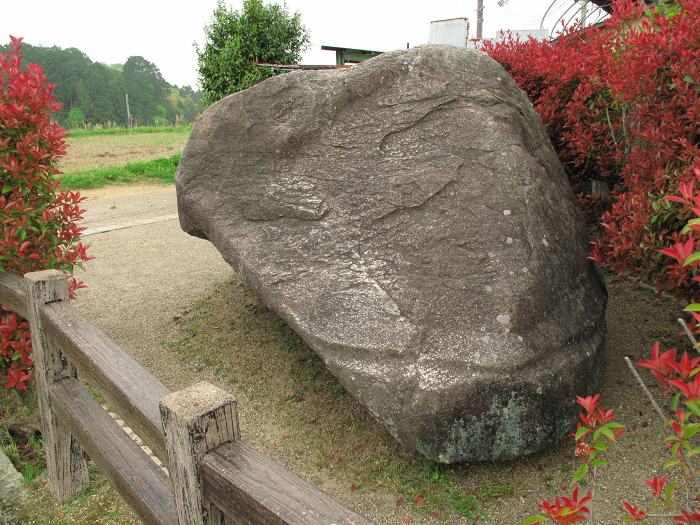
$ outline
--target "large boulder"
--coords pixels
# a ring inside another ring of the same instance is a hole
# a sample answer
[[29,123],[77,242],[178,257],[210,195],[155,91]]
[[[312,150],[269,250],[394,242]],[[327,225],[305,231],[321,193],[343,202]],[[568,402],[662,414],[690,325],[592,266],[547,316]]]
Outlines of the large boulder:
[[270,308],[276,312],[321,356],[330,371],[402,444],[440,462],[509,459],[537,451],[566,435],[576,420],[575,397],[597,389],[604,337],[605,288],[587,259],[588,243],[584,220],[540,120],[524,94],[499,64],[481,52],[444,46],[432,46],[388,53],[346,70],[298,72],[278,76],[223,99],[205,111],[195,125],[177,172],[178,207],[183,230],[210,240]]

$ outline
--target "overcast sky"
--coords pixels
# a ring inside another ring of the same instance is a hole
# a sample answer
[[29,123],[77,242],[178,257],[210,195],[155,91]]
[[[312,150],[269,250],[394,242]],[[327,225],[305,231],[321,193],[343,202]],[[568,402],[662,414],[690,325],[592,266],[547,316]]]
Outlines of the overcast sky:
[[[92,0],[0,0],[0,42],[8,42],[10,34],[23,37],[29,44],[79,48],[93,60],[106,63],[123,63],[130,55],[141,55],[157,65],[168,82],[179,85],[196,85],[196,56],[192,42],[204,43],[203,27],[210,21],[217,0],[122,0],[118,1]],[[465,17],[470,19],[470,37],[475,34],[477,0],[287,0],[289,11],[301,11],[302,22],[310,31],[311,45],[302,60],[308,64],[329,64],[335,61],[334,53],[320,50],[321,44],[384,51],[427,43],[430,20]],[[485,0],[484,37],[494,36],[500,29],[525,29],[538,28],[543,14],[553,0],[512,0],[504,7],[498,7],[497,0]],[[239,9],[243,0],[226,0],[228,5]],[[573,0],[557,0],[558,6],[572,5]]]

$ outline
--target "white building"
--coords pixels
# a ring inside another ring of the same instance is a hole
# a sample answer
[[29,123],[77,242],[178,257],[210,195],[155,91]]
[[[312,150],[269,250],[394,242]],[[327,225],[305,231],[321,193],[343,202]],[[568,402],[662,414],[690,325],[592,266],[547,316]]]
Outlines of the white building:
[[466,47],[468,43],[469,33],[469,22],[467,18],[454,18],[452,19],[438,20],[430,22],[430,27],[428,43],[432,45],[436,44],[447,45],[451,45],[459,47]]

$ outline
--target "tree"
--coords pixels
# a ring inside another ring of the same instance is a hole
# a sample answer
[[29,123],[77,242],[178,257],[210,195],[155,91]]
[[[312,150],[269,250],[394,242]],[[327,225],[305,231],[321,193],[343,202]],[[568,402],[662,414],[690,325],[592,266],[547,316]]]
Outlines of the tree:
[[177,124],[184,122],[193,122],[201,111],[201,93],[194,91],[191,87],[187,86],[180,88],[171,86],[167,98],[170,105],[165,107],[168,112],[166,118]]
[[[132,114],[144,125],[151,124],[158,120],[162,125],[166,122],[190,123],[201,111],[201,94],[187,87],[180,88],[169,85],[155,65],[141,57],[131,57],[125,65],[116,64],[110,65],[94,62],[83,52],[75,48],[63,49],[55,46],[51,47],[23,45],[23,54],[28,62],[39,64],[51,85],[55,85],[54,94],[63,107],[52,116],[59,124],[69,127],[100,124],[109,125],[126,125],[125,93],[128,92]],[[77,107],[82,113],[83,119],[71,119],[71,110]],[[8,54],[13,48],[9,45],[0,45],[0,54]],[[179,93],[175,101],[171,100],[173,90]]]
[[219,0],[213,14],[211,23],[205,27],[205,43],[202,51],[195,45],[198,57],[199,80],[202,87],[204,103],[209,105],[225,96],[243,89],[273,75],[274,71],[268,67],[260,67],[259,63],[271,63],[294,64],[300,61],[302,52],[308,46],[309,40],[308,31],[301,23],[300,13],[289,14],[285,7],[275,4],[265,5],[262,0],[244,0],[242,11],[226,7],[223,0]]
[[68,123],[70,128],[78,128],[83,126],[85,122],[85,117],[80,107],[74,106],[68,111]]
[[[130,56],[123,67],[123,73],[124,85],[129,97],[131,112],[140,123],[152,123],[158,115],[158,107],[167,104],[166,98],[168,85],[157,66],[140,56]],[[164,110],[161,117],[165,117]]]
[[162,105],[158,105],[155,109],[154,115],[154,124],[157,126],[165,126],[168,124],[167,117],[167,112],[166,108]]

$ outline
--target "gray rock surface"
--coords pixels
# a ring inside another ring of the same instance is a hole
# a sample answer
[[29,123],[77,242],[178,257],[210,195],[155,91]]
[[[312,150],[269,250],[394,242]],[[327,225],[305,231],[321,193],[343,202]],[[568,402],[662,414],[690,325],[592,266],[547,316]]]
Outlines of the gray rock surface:
[[25,495],[21,476],[4,452],[0,449],[0,525],[9,525],[19,523],[18,519],[16,515],[17,507],[21,504],[22,499]]
[[591,392],[597,387],[604,337],[605,288],[586,258],[588,247],[585,225],[562,169],[540,121],[525,96],[499,64],[479,52],[440,45],[388,53],[347,70],[292,73],[275,77],[218,102],[200,116],[186,147],[176,176],[180,225],[191,234],[209,239],[271,309],[277,312],[318,353],[335,376],[402,444],[440,462],[510,459],[542,449],[566,435],[576,419],[575,396]]

